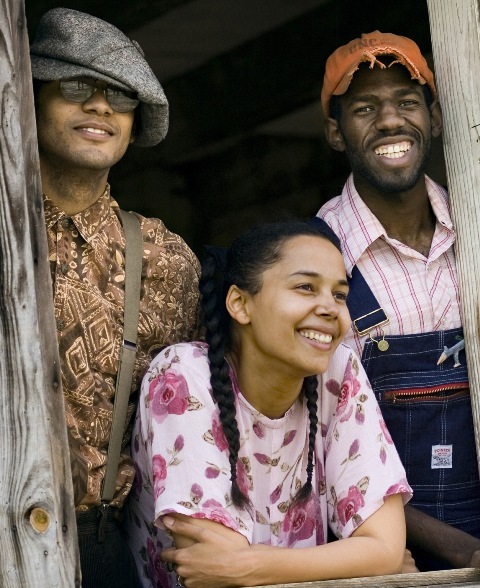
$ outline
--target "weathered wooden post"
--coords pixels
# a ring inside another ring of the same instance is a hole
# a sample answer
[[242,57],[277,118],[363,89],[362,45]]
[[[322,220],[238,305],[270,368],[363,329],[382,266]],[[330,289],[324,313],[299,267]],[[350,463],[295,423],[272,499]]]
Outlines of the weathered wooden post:
[[73,498],[58,357],[40,185],[27,33],[23,0],[0,0],[0,272],[0,584],[3,588],[72,587],[80,579]]
[[444,148],[452,213],[458,239],[456,247],[456,254],[462,301],[464,330],[478,455],[480,464],[480,268],[480,49],[480,24],[478,0],[427,0],[428,7],[437,86],[443,111],[444,129]]

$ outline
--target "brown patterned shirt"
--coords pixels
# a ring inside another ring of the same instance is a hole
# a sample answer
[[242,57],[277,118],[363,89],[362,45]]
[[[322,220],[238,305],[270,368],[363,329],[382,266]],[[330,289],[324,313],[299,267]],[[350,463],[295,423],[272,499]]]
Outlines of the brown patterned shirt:
[[[44,201],[50,263],[54,293],[54,303],[75,499],[76,510],[85,510],[100,503],[112,417],[113,402],[123,328],[125,242],[122,227],[117,215],[118,204],[111,198],[108,185],[100,199],[86,210],[69,217],[46,197]],[[161,220],[140,217],[143,237],[143,262],[137,356],[131,392],[138,389],[142,378],[151,360],[160,349],[175,342],[190,340],[196,337],[199,295],[198,290],[199,264],[197,258],[179,236],[167,230]],[[124,439],[125,448],[122,452],[116,482],[116,493],[111,505],[121,507],[132,485],[134,470],[128,446],[130,429]],[[130,396],[129,417],[134,413],[135,396]]]

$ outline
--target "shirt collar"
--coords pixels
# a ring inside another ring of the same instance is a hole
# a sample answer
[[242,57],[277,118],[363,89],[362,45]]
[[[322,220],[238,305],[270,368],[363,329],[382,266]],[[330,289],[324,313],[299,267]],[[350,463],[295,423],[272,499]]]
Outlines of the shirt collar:
[[45,217],[47,229],[51,229],[55,224],[64,219],[71,219],[77,229],[83,238],[88,242],[93,240],[101,227],[105,226],[107,219],[111,214],[111,209],[114,208],[118,209],[119,207],[116,201],[111,197],[109,183],[100,198],[89,207],[81,212],[70,216],[60,209],[44,194],[44,205]]
[[[342,206],[339,212],[339,225],[345,236],[343,247],[347,274],[351,275],[352,270],[361,256],[370,245],[380,237],[388,238],[386,231],[380,222],[360,197],[355,187],[352,174],[351,173],[341,193]],[[454,235],[453,225],[450,215],[447,191],[443,187],[436,183],[427,176],[425,176],[427,192],[433,211],[438,223],[449,232]]]
[[425,176],[427,191],[434,214],[440,224],[448,231],[455,234],[450,212],[450,208],[447,190],[427,176]]
[[350,174],[343,188],[341,198],[342,206],[339,212],[339,216],[338,220],[340,229],[345,236],[342,243],[346,267],[347,274],[351,275],[352,270],[358,260],[366,249],[378,238],[386,234],[382,225],[360,197],[354,185],[353,174]]

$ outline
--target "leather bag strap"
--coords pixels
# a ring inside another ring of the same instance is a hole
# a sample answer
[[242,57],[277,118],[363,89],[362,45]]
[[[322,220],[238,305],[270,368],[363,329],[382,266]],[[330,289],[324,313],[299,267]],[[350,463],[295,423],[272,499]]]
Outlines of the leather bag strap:
[[108,503],[112,500],[115,493],[115,485],[122,446],[122,442],[126,424],[126,418],[136,355],[139,315],[143,245],[141,229],[139,221],[135,214],[120,210],[120,218],[123,226],[125,237],[125,284],[124,325],[123,340],[117,377],[111,430],[107,458],[106,469],[101,498],[103,503]]

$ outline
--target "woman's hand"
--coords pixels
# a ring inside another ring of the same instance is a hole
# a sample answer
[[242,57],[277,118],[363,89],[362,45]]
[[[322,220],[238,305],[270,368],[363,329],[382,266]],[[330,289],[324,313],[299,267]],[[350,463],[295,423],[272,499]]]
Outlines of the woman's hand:
[[163,517],[163,524],[174,534],[176,545],[191,545],[187,547],[173,548],[163,551],[161,557],[164,562],[173,564],[182,584],[188,588],[214,588],[244,586],[241,577],[245,569],[243,562],[248,553],[249,544],[246,538],[239,533],[220,524],[204,519],[196,519],[180,515],[168,516]]
[[405,545],[405,522],[401,495],[386,497],[383,505],[354,530],[351,537],[323,545],[300,548],[287,548],[265,545],[249,545],[244,536],[218,523],[204,519],[195,519],[183,515],[165,516],[163,522],[174,536],[178,548],[164,551],[161,556],[164,561],[173,564],[184,586],[188,588],[227,588],[314,581],[319,580],[399,573],[402,568]]

